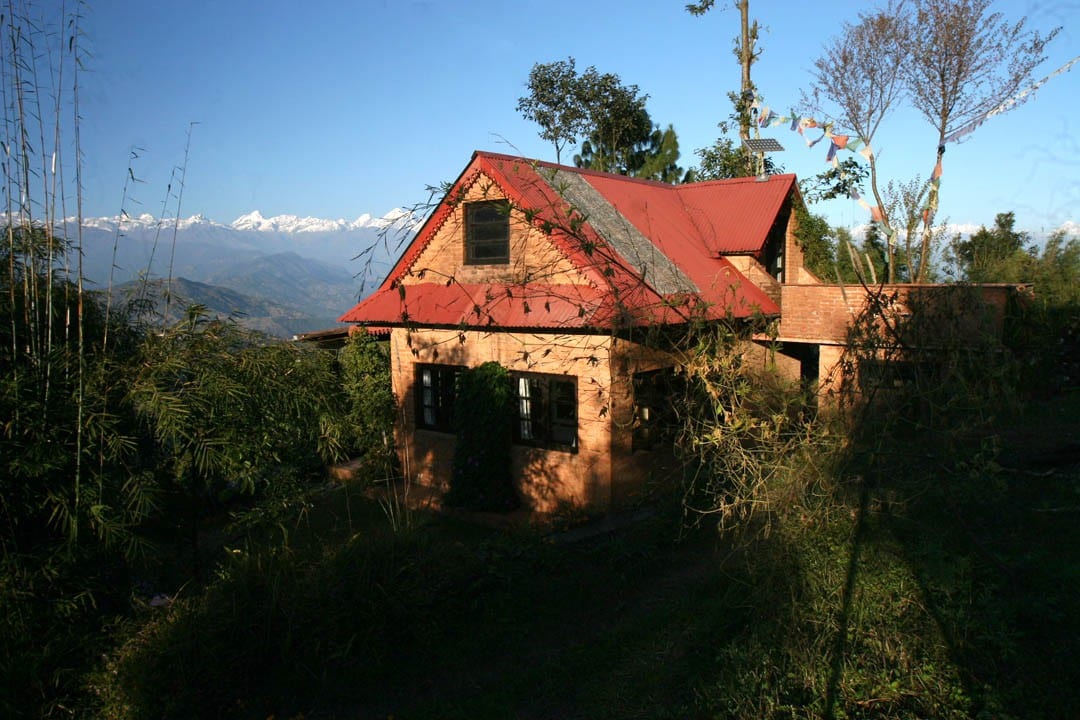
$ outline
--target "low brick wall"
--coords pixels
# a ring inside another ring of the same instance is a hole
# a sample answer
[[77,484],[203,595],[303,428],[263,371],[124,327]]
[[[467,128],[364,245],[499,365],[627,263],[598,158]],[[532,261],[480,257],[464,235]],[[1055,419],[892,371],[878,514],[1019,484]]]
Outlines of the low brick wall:
[[1020,285],[925,285],[895,284],[869,288],[859,285],[786,285],[782,288],[779,336],[782,341],[822,344],[845,344],[851,323],[868,305],[870,293],[875,293],[885,302],[885,314],[899,325],[918,332],[921,340],[931,343],[977,342],[992,338],[1001,339],[1009,298],[1024,290]]

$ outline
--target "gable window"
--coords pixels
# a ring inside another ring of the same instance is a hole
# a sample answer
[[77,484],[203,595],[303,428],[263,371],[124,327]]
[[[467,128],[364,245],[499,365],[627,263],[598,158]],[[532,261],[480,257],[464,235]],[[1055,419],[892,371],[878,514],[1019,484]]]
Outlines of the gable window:
[[416,365],[416,390],[417,405],[416,423],[418,427],[445,432],[453,432],[453,414],[456,377],[461,370],[459,366],[442,365]]
[[503,200],[465,203],[465,264],[509,264],[509,204]]
[[577,452],[577,397],[576,378],[567,376],[524,374],[514,373],[512,377],[514,385],[516,417],[514,431],[515,441],[522,444]]

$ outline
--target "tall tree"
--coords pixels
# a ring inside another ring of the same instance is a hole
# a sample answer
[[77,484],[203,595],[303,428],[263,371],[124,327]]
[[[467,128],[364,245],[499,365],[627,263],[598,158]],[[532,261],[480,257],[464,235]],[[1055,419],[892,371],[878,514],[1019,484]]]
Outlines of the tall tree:
[[640,151],[640,146],[648,143],[653,126],[645,105],[648,96],[640,93],[637,85],[624,86],[617,75],[610,73],[599,73],[595,67],[589,67],[580,79],[580,94],[587,112],[590,130],[588,139],[582,143],[581,153],[575,156],[574,161],[577,166],[603,171],[629,175],[636,169],[635,153]]
[[1017,282],[1025,280],[1023,268],[1029,238],[1028,233],[1015,230],[1015,216],[1013,212],[997,213],[993,228],[982,227],[965,240],[955,239],[952,248],[953,259],[956,264],[960,279],[972,282]]
[[[1008,22],[1000,12],[989,12],[990,0],[915,0],[910,38],[903,67],[912,104],[937,131],[937,163],[941,162],[947,142],[958,140],[973,130],[992,113],[1000,113],[1016,107],[1028,97],[1017,94],[1032,83],[1034,70],[1045,60],[1044,49],[1061,29],[1057,28],[1044,35],[1027,29],[1024,20]],[[923,258],[929,255],[932,236],[932,221],[937,209],[939,188],[936,183],[929,190],[920,251]],[[922,263],[917,280],[924,281],[927,264]]]
[[[890,3],[885,9],[862,17],[857,24],[845,23],[840,34],[825,46],[822,56],[814,62],[812,90],[804,99],[814,111],[829,113],[833,109],[838,123],[861,138],[872,148],[877,130],[903,97],[904,89],[902,68],[910,25],[901,8]],[[891,221],[879,184],[877,157],[871,149],[864,154],[868,158],[870,187],[879,213],[874,217],[884,226],[886,238],[886,280],[895,281],[895,247]]]
[[584,103],[574,57],[569,57],[564,61],[534,64],[530,72],[527,84],[529,94],[519,98],[517,108],[526,119],[537,123],[541,128],[540,137],[553,143],[556,153],[556,162],[561,163],[561,152],[565,147],[575,145],[579,136],[588,131],[589,119]]
[[[755,98],[756,88],[751,79],[751,68],[762,52],[756,47],[759,34],[758,22],[749,20],[749,0],[734,0],[733,5],[740,13],[740,33],[735,39],[733,51],[740,65],[741,73],[740,90],[738,94],[732,93],[727,94],[734,107],[734,117],[738,123],[740,140],[749,140],[752,121],[752,109]],[[733,149],[732,143],[721,138],[711,148],[704,151],[707,156],[698,150],[704,161],[720,160],[712,165],[717,169],[727,169],[734,160],[741,160],[743,171],[737,174],[725,175],[723,177],[737,177],[757,174],[756,157],[742,146]],[[715,6],[715,0],[703,0],[698,3],[686,5],[687,12],[699,16],[703,15]],[[721,123],[721,129],[726,133],[726,124]]]
[[540,136],[552,142],[556,150],[556,161],[561,162],[561,150],[577,143],[579,137],[584,137],[579,154],[574,156],[574,163],[580,167],[671,182],[687,179],[677,162],[679,155],[677,135],[671,125],[665,131],[653,123],[646,108],[647,95],[641,93],[637,85],[624,85],[617,74],[600,72],[592,65],[579,75],[573,57],[563,61],[534,65],[529,77],[529,95],[519,98],[517,107],[524,117],[541,126]]
[[669,124],[665,130],[655,127],[649,137],[648,147],[644,148],[640,156],[640,164],[631,172],[634,176],[673,184],[692,181],[695,177],[692,171],[687,173],[677,163],[680,156],[678,139],[673,126]]
[[953,240],[949,253],[958,279],[974,282],[1034,282],[1036,303],[1044,307],[1072,308],[1066,315],[1075,318],[1076,307],[1080,305],[1080,238],[1068,237],[1064,229],[1056,231],[1048,238],[1041,251],[1026,232],[1016,230],[1014,212],[997,213],[993,227],[984,226],[964,240],[958,234]]

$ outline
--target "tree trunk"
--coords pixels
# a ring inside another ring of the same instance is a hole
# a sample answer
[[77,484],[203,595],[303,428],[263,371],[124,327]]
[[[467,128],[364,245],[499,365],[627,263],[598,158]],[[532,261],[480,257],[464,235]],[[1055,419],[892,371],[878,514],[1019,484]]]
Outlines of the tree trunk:
[[[739,54],[741,69],[740,104],[740,139],[745,140],[749,139],[751,120],[749,106],[752,101],[753,87],[751,80],[751,67],[753,60],[753,41],[750,30],[749,13],[749,0],[736,0],[736,4],[740,12],[741,20],[741,34],[739,44]],[[757,174],[755,166],[755,157],[753,153],[746,152],[747,167],[746,171],[748,176]]]
[[923,221],[924,223],[920,251],[920,261],[918,275],[913,281],[921,284],[925,283],[929,265],[928,261],[933,233],[933,225],[939,199],[940,168],[945,150],[943,133],[937,151],[935,169],[931,179],[931,183],[927,198]]

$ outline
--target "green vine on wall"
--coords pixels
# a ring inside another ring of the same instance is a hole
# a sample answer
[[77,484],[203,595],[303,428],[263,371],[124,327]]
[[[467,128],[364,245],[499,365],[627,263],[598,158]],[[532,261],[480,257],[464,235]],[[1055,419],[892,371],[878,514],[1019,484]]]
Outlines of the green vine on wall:
[[510,432],[512,420],[512,387],[509,372],[496,362],[488,362],[475,368],[465,370],[458,374],[454,416],[454,426],[457,437],[450,488],[445,498],[448,504],[483,511],[507,511],[516,508],[519,503],[512,481],[510,447]]

